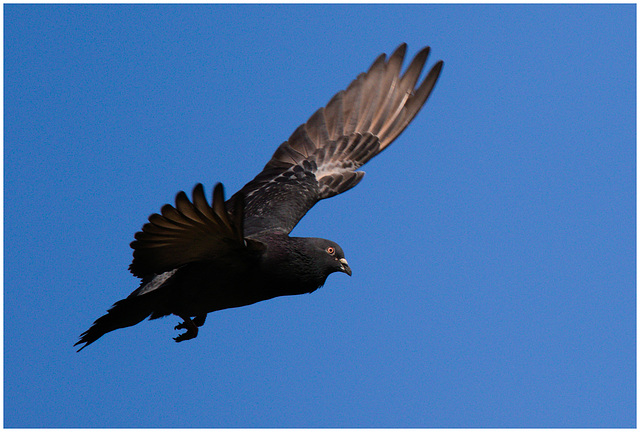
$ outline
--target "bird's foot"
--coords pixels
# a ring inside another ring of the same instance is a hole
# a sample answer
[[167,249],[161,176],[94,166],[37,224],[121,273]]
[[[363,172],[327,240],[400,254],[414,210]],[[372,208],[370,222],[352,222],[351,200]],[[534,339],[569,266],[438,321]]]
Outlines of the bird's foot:
[[198,336],[198,327],[194,323],[189,317],[185,318],[183,316],[184,322],[180,323],[174,328],[175,330],[186,329],[187,331],[173,338],[176,342],[180,342],[192,339]]
[[191,333],[187,331],[187,332],[184,333],[179,335],[178,336],[173,338],[175,342],[181,342],[187,340],[193,339],[197,336],[197,332],[195,333]]

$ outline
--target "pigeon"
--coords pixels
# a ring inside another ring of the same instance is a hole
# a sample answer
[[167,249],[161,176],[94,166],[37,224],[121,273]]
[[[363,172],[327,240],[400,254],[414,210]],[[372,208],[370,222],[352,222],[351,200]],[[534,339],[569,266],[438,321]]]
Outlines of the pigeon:
[[147,318],[155,319],[173,314],[183,320],[174,329],[185,331],[173,339],[177,342],[195,339],[209,312],[249,305],[276,297],[310,293],[324,285],[328,276],[335,272],[353,274],[342,248],[335,242],[319,238],[292,237],[288,235],[303,216],[319,201],[347,191],[362,181],[365,172],[357,170],[390,145],[404,130],[422,108],[434,87],[443,66],[442,60],[435,63],[421,83],[417,84],[431,49],[427,46],[417,53],[403,74],[401,70],[407,46],[402,43],[388,59],[384,53],[377,58],[367,72],[361,74],[344,90],[337,93],[325,107],[319,109],[278,148],[260,173],[226,201],[223,186],[219,183],[214,187],[211,204],[207,200],[202,183],[195,186],[190,199],[185,192],[178,192],[174,205],[164,204],[159,214],[152,214],[132,242],[133,260],[129,268],[132,274],[142,280],[140,286],[127,297],[117,302],[79,338],[80,351],[107,333],[117,329],[135,325]]

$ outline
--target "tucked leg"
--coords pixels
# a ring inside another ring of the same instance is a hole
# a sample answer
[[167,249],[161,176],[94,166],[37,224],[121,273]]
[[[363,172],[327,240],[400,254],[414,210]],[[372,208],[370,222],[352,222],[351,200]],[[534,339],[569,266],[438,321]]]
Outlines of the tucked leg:
[[204,324],[207,317],[207,314],[202,314],[204,315],[201,315],[194,317],[193,321],[194,323],[197,327],[201,327]]
[[192,321],[190,317],[186,316],[179,316],[185,321],[178,324],[175,328],[175,330],[184,329],[188,330],[186,332],[181,334],[173,339],[177,342],[181,342],[187,340],[193,339],[193,338],[197,337],[198,331],[198,326]]

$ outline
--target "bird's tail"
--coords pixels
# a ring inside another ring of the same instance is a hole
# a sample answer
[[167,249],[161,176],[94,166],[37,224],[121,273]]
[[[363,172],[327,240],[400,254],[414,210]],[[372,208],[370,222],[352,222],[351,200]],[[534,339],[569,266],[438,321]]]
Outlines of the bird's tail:
[[80,351],[107,333],[117,329],[132,326],[140,322],[150,315],[153,311],[152,304],[154,302],[149,302],[145,295],[139,297],[129,297],[117,302],[109,309],[107,314],[97,319],[89,329],[80,335],[80,340],[73,345],[85,344],[78,349]]

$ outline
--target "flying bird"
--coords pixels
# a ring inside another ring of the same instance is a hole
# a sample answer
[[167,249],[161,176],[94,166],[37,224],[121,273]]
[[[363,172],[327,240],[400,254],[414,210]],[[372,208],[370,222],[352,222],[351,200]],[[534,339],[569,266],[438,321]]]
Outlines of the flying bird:
[[443,62],[439,60],[417,85],[431,48],[425,47],[415,56],[402,75],[401,71],[407,44],[401,44],[387,60],[385,53],[379,56],[366,73],[361,73],[346,89],[336,94],[325,107],[319,109],[280,146],[259,174],[225,202],[223,185],[219,183],[213,188],[212,205],[207,201],[202,183],[194,187],[191,199],[182,191],[177,194],[174,205],[163,205],[160,214],[153,214],[132,241],[133,260],[129,268],[142,284],[126,298],[117,302],[84,333],[75,345],[83,344],[78,352],[108,332],[137,324],[148,317],[154,319],[174,314],[183,320],[174,329],[186,331],[174,338],[176,343],[195,338],[209,312],[248,305],[280,296],[310,293],[322,286],[333,272],[352,273],[341,247],[335,242],[319,238],[292,237],[288,235],[303,216],[319,201],[347,191],[359,183],[365,174],[359,168],[390,145],[415,117],[431,93],[442,69]]

